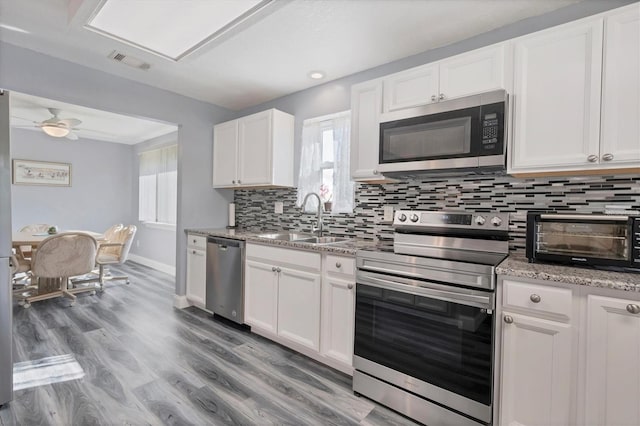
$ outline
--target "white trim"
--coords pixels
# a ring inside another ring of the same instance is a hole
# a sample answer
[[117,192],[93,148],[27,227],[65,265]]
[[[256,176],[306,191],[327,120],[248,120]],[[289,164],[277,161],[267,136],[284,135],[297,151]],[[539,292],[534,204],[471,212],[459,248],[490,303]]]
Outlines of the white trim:
[[142,221],[142,224],[146,227],[153,229],[159,229],[164,230],[175,231],[176,229],[176,224],[147,221]]
[[303,126],[319,122],[331,120],[335,119],[349,116],[351,112],[351,110],[347,110],[345,111],[339,112],[326,115],[307,119],[303,121]]
[[128,258],[132,261],[165,273],[166,273],[175,277],[176,271],[175,266],[170,265],[166,264],[147,258],[140,256],[135,254],[129,253]]
[[178,294],[174,295],[174,301],[173,306],[178,309],[183,309],[188,307],[192,305],[191,304],[188,300],[186,296],[187,295],[176,295]]

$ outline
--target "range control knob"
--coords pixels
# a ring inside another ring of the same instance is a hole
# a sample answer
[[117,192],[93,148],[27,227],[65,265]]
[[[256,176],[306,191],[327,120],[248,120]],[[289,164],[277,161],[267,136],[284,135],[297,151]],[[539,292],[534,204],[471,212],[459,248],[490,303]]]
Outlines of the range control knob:
[[398,218],[399,221],[404,222],[407,220],[407,216],[403,213],[399,215]]
[[496,216],[491,219],[491,223],[495,226],[497,227],[501,225],[503,220]]
[[476,224],[479,225],[484,225],[485,221],[486,221],[484,217],[480,215],[478,216],[476,216],[475,221]]
[[410,220],[413,222],[418,222],[419,218],[418,215],[414,214],[413,213],[410,217]]

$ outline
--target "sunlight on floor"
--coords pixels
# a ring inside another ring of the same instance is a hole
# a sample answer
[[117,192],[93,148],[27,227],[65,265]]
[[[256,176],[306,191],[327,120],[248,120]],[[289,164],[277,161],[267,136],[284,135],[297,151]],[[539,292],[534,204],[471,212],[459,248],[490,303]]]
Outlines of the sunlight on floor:
[[14,363],[14,391],[34,387],[77,379],[84,377],[85,372],[72,354],[63,355],[48,357],[36,360]]

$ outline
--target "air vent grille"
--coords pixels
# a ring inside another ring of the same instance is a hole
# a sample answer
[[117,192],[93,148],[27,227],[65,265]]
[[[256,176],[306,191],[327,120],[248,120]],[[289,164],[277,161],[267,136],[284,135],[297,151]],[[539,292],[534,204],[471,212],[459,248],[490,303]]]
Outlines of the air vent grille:
[[151,64],[145,62],[140,59],[114,50],[108,56],[109,58],[126,65],[135,68],[143,70],[150,70]]

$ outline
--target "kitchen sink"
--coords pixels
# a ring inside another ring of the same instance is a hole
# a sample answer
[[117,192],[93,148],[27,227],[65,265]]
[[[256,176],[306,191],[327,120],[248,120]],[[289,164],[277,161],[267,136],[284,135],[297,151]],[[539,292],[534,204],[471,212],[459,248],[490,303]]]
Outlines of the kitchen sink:
[[312,235],[300,233],[270,233],[266,234],[261,234],[256,237],[276,240],[285,241],[299,241],[303,240],[306,241],[311,238],[317,238]]
[[298,242],[302,242],[320,245],[326,244],[330,244],[343,242],[349,240],[349,238],[339,237],[333,237],[329,236],[321,237],[314,237],[316,236],[308,238],[302,240],[298,240]]

